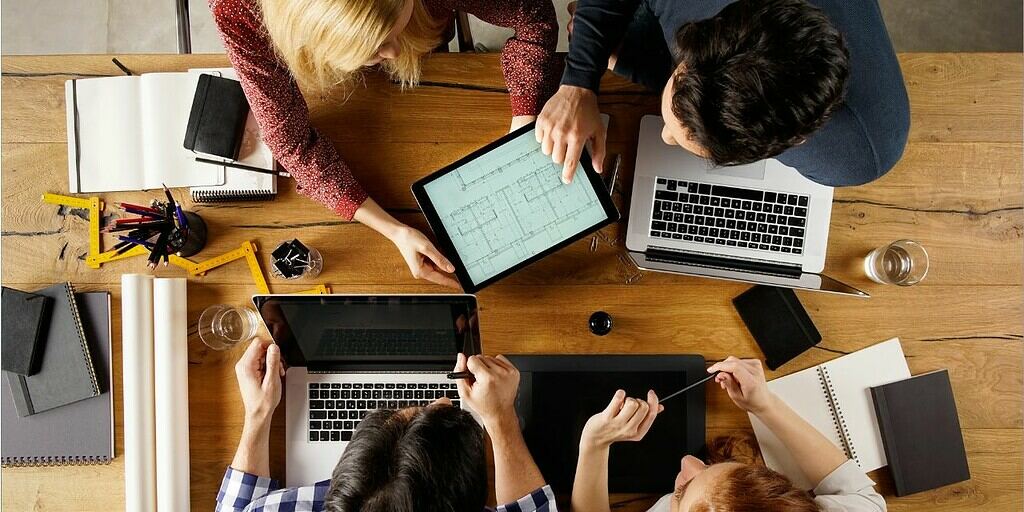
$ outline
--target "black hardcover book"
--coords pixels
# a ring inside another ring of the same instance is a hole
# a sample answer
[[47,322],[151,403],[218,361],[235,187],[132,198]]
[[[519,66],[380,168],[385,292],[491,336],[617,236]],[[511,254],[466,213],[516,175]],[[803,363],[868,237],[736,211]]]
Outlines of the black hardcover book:
[[184,147],[194,152],[235,160],[238,156],[249,107],[240,83],[234,80],[202,73],[199,78],[184,139]]
[[766,364],[773,371],[821,341],[822,337],[792,289],[757,285],[733,299],[734,306],[766,358]]
[[5,372],[19,416],[27,416],[96,396],[101,392],[89,346],[80,316],[72,285],[65,282],[33,293],[49,297],[53,302],[49,323],[46,334],[45,350],[42,355],[39,373],[28,376]]
[[3,286],[2,291],[2,304],[0,328],[0,354],[2,354],[2,370],[27,376],[38,372],[41,355],[45,347],[45,332],[49,317],[50,298],[44,296],[24,292]]
[[947,370],[942,370],[871,388],[871,392],[885,452],[898,496],[903,496],[971,479],[954,397]]

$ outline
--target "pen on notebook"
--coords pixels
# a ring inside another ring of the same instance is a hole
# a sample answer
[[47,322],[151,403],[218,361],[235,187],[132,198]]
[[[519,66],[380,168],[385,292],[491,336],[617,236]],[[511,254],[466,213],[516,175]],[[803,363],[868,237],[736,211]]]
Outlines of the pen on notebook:
[[251,172],[278,176],[290,179],[291,175],[288,171],[282,171],[270,170],[246,165],[232,162],[214,160],[200,157],[195,157],[197,162],[220,166],[224,166]]
[[716,371],[704,378],[685,387],[680,390],[673,393],[669,395],[664,398],[659,399],[659,404],[684,393],[701,385],[715,378],[721,371]]
[[452,380],[459,379],[466,379],[473,378],[473,374],[468,371],[462,371],[458,372],[452,372],[447,374],[447,378]]

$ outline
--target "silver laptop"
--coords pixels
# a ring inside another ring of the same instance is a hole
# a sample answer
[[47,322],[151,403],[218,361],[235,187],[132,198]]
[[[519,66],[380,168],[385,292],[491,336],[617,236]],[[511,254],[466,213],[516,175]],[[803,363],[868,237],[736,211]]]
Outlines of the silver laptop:
[[455,406],[461,407],[455,383],[445,378],[454,366],[459,351],[470,355],[480,353],[480,342],[477,303],[473,295],[256,295],[252,301],[280,349],[287,367],[285,381],[286,435],[286,482],[288,486],[305,485],[330,478],[335,466],[361,420],[374,410],[426,405],[441,397],[449,397]]
[[869,294],[821,274],[824,267],[833,193],[833,189],[813,182],[774,159],[733,167],[712,167],[705,160],[675,146],[666,145],[661,138],[663,122],[660,116],[645,116],[641,122],[626,245],[632,260],[641,269],[864,297]]

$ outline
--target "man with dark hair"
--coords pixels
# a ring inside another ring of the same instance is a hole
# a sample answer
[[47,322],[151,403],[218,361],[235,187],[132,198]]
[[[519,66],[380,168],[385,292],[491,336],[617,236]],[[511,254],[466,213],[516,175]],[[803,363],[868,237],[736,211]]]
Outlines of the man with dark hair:
[[606,67],[627,78],[662,93],[663,140],[707,159],[712,165],[737,165],[774,157],[813,181],[830,186],[851,186],[869,182],[887,173],[902,156],[909,129],[909,104],[902,76],[876,0],[721,0],[695,1],[667,0],[579,0],[570,23],[570,46],[560,89],[545,106],[538,119],[536,133],[544,152],[563,165],[563,181],[570,182],[584,144],[590,142],[596,168],[600,171],[605,152],[605,130],[599,116],[597,98],[599,82]]
[[495,493],[499,511],[557,512],[555,499],[525,445],[514,408],[519,379],[518,370],[503,356],[459,356],[455,371],[471,371],[473,379],[457,381],[461,401],[481,417],[483,429],[468,412],[455,407],[444,397],[425,407],[375,411],[362,420],[334,470],[331,479],[303,487],[283,489],[269,477],[269,441],[270,419],[281,397],[281,378],[284,374],[279,347],[267,339],[253,341],[235,367],[245,410],[245,420],[238,450],[225,475],[217,499],[216,511],[275,512],[323,511],[334,512],[469,512],[485,510],[488,493],[484,430],[489,434],[493,450]]

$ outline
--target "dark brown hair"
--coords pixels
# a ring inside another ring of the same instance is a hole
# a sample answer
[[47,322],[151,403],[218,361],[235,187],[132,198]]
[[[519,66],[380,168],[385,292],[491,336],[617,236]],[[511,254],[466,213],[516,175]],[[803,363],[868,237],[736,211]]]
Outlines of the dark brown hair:
[[333,512],[444,512],[483,509],[487,495],[487,472],[485,459],[483,430],[468,412],[449,406],[424,407],[410,416],[393,410],[376,410],[363,419],[333,472],[330,485],[325,497],[325,510]]
[[737,0],[712,18],[683,25],[676,33],[678,68],[672,79],[671,108],[680,123],[689,130],[691,138],[705,148],[713,164],[720,165],[738,165],[776,156],[817,130],[841,104],[849,71],[849,56],[841,35],[822,11],[803,0]]

